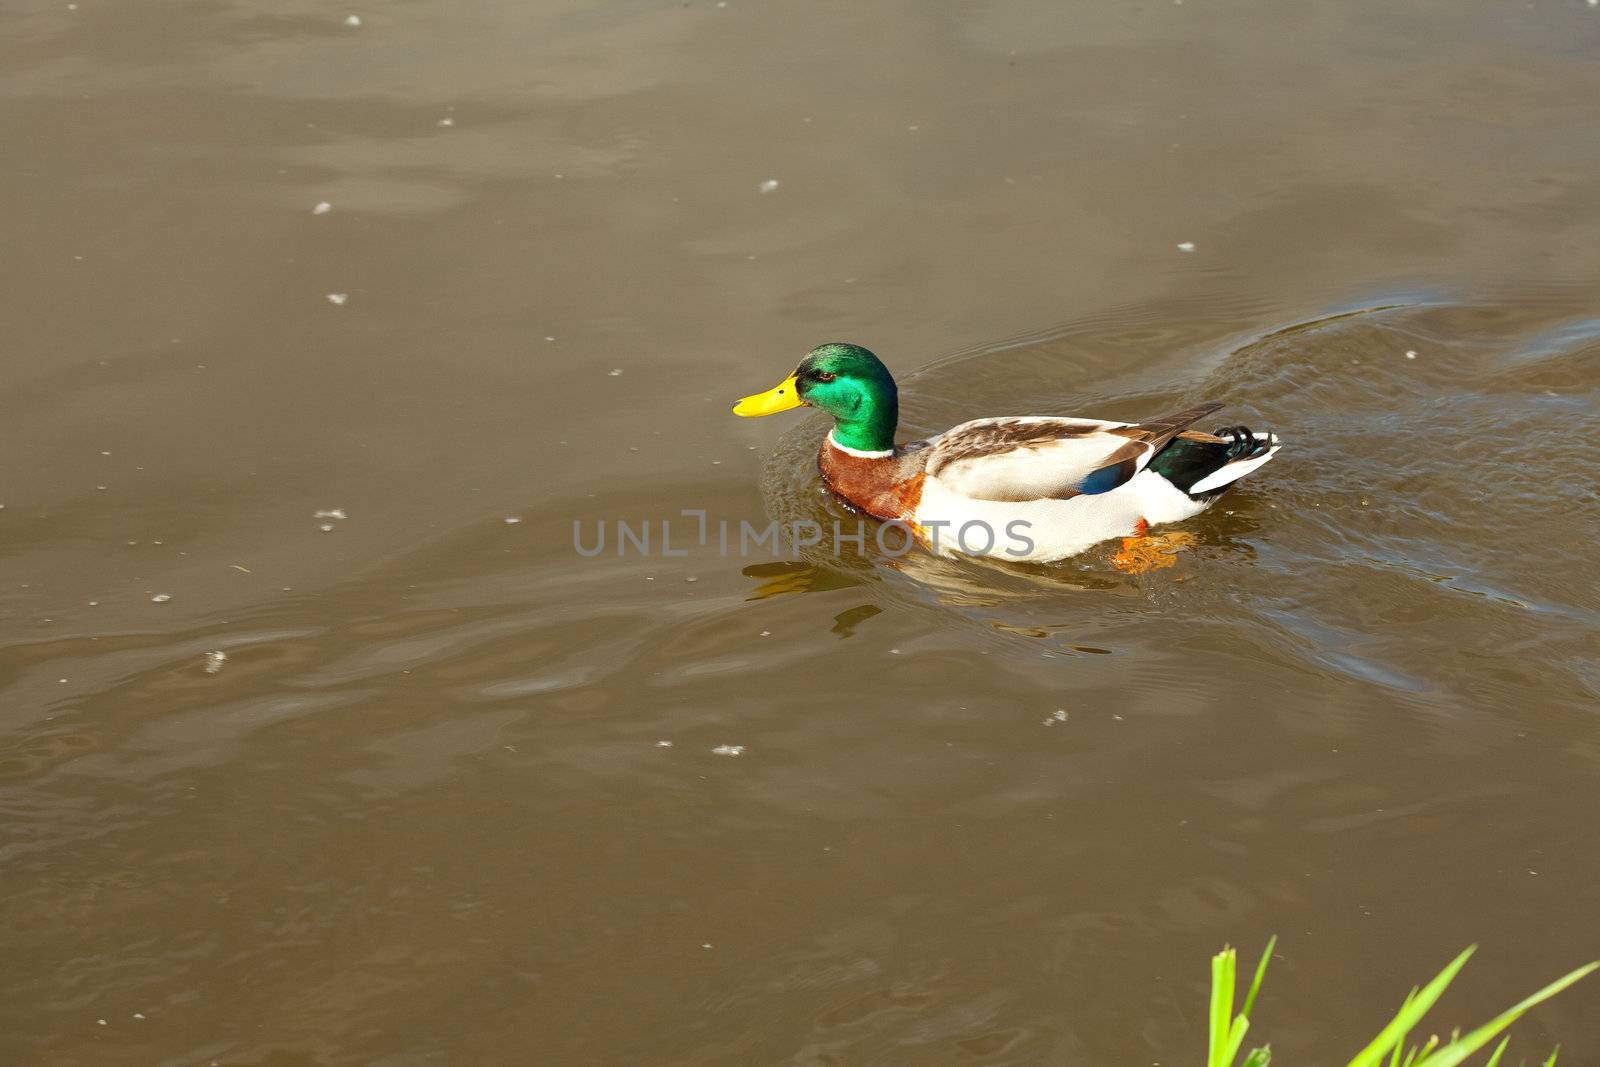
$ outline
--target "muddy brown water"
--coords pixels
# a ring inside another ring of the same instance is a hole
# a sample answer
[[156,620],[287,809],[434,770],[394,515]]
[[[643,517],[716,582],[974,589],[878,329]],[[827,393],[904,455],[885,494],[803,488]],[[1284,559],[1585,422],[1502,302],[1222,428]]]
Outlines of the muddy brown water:
[[[1370,1038],[1404,993],[1468,942],[1484,946],[1436,1022],[1473,1023],[1600,950],[1600,596],[1594,576],[1600,429],[1600,13],[1581,2],[1457,3],[611,3],[16,0],[0,11],[1,228],[0,455],[0,1062],[32,1065],[795,1064],[1180,1064],[1202,1058],[1208,954],[1282,936],[1255,1026],[1284,1063],[1332,1064]],[[734,420],[730,400],[773,384],[815,342],[865,342],[900,372],[908,434],[982,415],[1059,412],[1135,418],[1206,398],[1287,441],[1281,457],[1187,529],[1198,541],[1173,568],[1129,579],[1097,553],[1054,567],[1009,568],[911,556],[576,554],[572,523],[835,517],[814,475],[815,419]],[[1600,1063],[1600,987],[1580,986],[1523,1021],[1513,1053],[1564,1042],[1563,1063]]]

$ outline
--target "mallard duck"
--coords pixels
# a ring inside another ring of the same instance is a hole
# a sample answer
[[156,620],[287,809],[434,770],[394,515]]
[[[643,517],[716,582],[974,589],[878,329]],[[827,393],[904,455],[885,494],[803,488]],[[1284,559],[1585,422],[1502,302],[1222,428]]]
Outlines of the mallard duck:
[[1143,537],[1150,526],[1180,521],[1207,509],[1230,484],[1269,461],[1280,450],[1277,436],[1231,425],[1206,434],[1188,428],[1223,406],[1212,402],[1139,423],[1047,416],[986,418],[965,422],[929,440],[896,445],[897,387],[889,371],[873,352],[853,343],[827,343],[812,350],[791,375],[772,389],[737,401],[733,413],[745,417],[763,416],[805,405],[827,412],[835,421],[820,448],[819,467],[829,488],[852,507],[880,519],[904,523],[936,551],[1015,560],[1053,561],[1076,555],[1109,538]]

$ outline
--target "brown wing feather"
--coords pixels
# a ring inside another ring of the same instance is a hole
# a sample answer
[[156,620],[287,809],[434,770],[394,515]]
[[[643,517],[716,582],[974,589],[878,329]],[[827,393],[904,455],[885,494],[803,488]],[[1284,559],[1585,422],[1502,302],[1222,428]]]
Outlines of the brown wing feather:
[[1196,406],[1158,419],[1141,422],[1127,429],[1141,431],[1140,439],[1152,443],[1157,451],[1193,423],[1219,410],[1224,406],[1220,403],[1209,403]]
[[1221,405],[1206,405],[1134,425],[1105,423],[1101,421],[1036,417],[981,420],[954,428],[934,442],[927,463],[927,473],[976,498],[998,500],[1067,499],[1077,495],[1105,493],[1134,477],[1162,447],[1191,423],[1216,410]]
[[1048,444],[1073,437],[1085,437],[1106,431],[1102,423],[1091,420],[1052,419],[1048,420],[1003,418],[982,420],[956,427],[940,436],[927,472],[935,476],[947,465],[1012,451],[1016,449]]
[[[1196,406],[1173,414],[1110,431],[1115,434],[1129,438],[1128,444],[1120,447],[1079,483],[1080,487],[1094,486],[1092,492],[1103,493],[1120,486],[1137,474],[1150,459],[1191,424],[1223,407],[1219,402]],[[1076,495],[1083,489],[1075,488],[1067,496]]]

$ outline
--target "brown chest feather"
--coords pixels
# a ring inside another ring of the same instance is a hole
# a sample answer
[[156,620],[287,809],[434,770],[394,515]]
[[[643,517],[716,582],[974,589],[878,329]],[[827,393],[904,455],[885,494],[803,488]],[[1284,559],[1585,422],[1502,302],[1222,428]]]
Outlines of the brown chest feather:
[[911,520],[921,497],[925,453],[896,451],[893,456],[877,458],[854,456],[842,451],[825,440],[819,453],[819,469],[832,491],[858,509],[884,520]]

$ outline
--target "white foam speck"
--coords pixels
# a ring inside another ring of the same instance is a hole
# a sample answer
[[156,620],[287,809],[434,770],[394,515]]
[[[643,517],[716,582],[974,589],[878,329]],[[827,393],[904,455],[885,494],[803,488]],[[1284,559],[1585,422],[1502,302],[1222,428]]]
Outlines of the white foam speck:
[[622,368],[614,368],[608,371],[608,376],[615,377],[621,376],[624,372]]
[[723,744],[715,747],[711,750],[714,754],[733,757],[740,756],[745,750],[745,746],[741,745],[735,745]]
[[1060,722],[1066,722],[1068,719],[1068,713],[1063,709],[1056,709],[1051,716],[1041,722],[1046,726],[1052,726]]
[[132,1018],[136,1020],[143,1020],[147,1017],[141,1012],[136,1012],[132,1014]]
[[769,193],[778,189],[780,184],[778,180],[774,179],[768,179],[761,182],[758,188],[761,193]]
[[344,24],[350,27],[358,27],[362,25],[362,18],[358,15],[353,14],[346,17]]
[[336,527],[330,523],[324,523],[319,526],[319,530],[323,532],[332,532]]
[[1181,242],[1176,245],[1177,249],[1182,252],[1195,252],[1196,246],[1194,242],[1184,241],[1186,242]]
[[455,123],[454,117],[444,117],[437,121],[436,125],[440,127],[452,127]]
[[1414,350],[1409,350],[1405,352],[1405,358],[1409,360],[1414,360],[1418,357],[1418,353]]
[[164,603],[169,601],[173,598],[168,594],[158,594],[151,597],[151,601],[154,603]]
[[104,1026],[108,1025],[107,1019],[101,1018],[96,1020],[97,1025]]
[[338,293],[330,293],[326,295],[326,299],[332,304],[340,306],[344,305],[349,300],[349,294],[340,292]]
[[348,517],[346,512],[341,508],[335,508],[335,509],[319,510],[314,513],[313,517],[319,519],[335,519],[342,520]]
[[332,209],[332,203],[323,201],[316,204],[312,210],[313,215],[324,215],[330,213]]
[[674,743],[670,740],[660,740],[656,742],[656,747],[665,748],[673,747]]
[[227,659],[227,654],[223,651],[215,650],[204,653],[205,663],[205,673],[210,674],[216,674],[221,670]]

